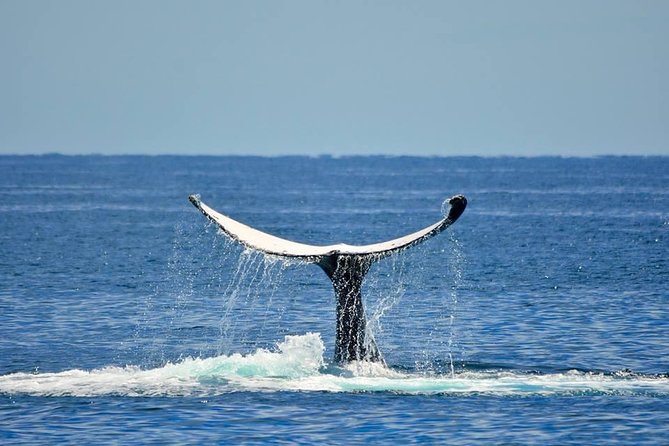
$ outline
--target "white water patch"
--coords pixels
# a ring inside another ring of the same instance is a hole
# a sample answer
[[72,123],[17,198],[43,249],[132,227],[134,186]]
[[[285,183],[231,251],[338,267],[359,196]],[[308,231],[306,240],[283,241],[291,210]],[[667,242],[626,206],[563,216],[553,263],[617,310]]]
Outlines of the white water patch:
[[325,348],[318,332],[297,336],[286,336],[283,342],[278,343],[275,351],[260,349],[249,355],[234,354],[203,358],[189,358],[177,363],[169,363],[159,368],[144,370],[134,366],[101,368],[89,371],[73,370],[56,373],[16,373],[0,376],[0,393],[42,396],[78,396],[85,397],[111,395],[130,396],[209,396],[241,391],[387,392],[409,395],[487,395],[507,396],[596,394],[669,396],[669,378],[622,374],[618,375],[573,371],[561,373],[543,374],[508,371],[467,371],[444,375],[428,375],[396,371],[377,363],[355,362],[342,367],[328,366],[323,359]]
[[0,376],[0,393],[19,393],[49,396],[87,396],[110,395],[142,396],[153,395],[188,395],[218,393],[240,389],[257,379],[268,380],[293,381],[312,375],[317,375],[324,365],[323,358],[325,347],[318,333],[308,333],[300,336],[286,336],[284,341],[277,344],[276,352],[260,348],[250,355],[233,354],[206,358],[188,358],[176,363],[168,363],[159,368],[144,370],[136,366],[116,367],[106,367],[90,371],[74,370],[56,373],[17,373]]

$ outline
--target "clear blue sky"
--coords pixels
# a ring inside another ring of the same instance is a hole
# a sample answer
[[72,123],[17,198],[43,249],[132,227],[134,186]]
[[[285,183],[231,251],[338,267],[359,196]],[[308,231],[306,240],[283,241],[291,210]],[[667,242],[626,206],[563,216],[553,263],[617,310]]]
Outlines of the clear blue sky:
[[323,154],[426,154],[526,155],[669,154],[669,1],[564,0],[492,1],[283,1],[56,0],[0,0],[0,153],[62,153]]

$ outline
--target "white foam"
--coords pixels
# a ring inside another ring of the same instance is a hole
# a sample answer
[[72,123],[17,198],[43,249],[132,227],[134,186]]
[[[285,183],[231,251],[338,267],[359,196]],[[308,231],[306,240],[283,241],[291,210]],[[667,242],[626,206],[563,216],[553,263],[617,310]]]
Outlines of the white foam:
[[503,395],[543,395],[588,393],[669,395],[669,379],[665,377],[647,377],[635,375],[613,375],[572,371],[563,373],[543,374],[491,371],[463,372],[448,376],[405,373],[393,370],[376,363],[355,362],[342,367],[327,366],[323,358],[325,348],[318,332],[298,336],[287,336],[283,342],[278,343],[275,351],[260,349],[249,355],[234,354],[207,358],[190,358],[154,369],[144,370],[134,366],[101,368],[89,371],[73,370],[56,373],[17,373],[0,376],[0,393],[48,396],[96,396],[105,395],[148,396],[157,395],[164,396],[213,395],[238,391],[317,391],[340,392],[390,392],[404,394],[480,394]]
[[[308,333],[301,336],[286,336],[284,341],[277,344],[277,351],[259,350],[252,354],[246,355],[237,354],[207,358],[189,358],[177,363],[170,363],[155,369],[143,370],[136,366],[116,367],[107,367],[90,371],[73,370],[56,373],[17,373],[0,376],[0,392],[14,394],[91,396],[113,394],[132,396],[153,395],[186,395],[218,390],[221,392],[230,391],[243,386],[247,380],[250,384],[257,378],[288,381],[318,373],[323,366],[324,345],[318,333]],[[228,383],[238,383],[232,386]]]

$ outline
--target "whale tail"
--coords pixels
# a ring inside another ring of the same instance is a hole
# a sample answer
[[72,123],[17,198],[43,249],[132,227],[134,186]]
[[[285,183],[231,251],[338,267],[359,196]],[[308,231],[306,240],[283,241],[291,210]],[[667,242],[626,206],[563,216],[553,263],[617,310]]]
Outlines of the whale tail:
[[384,242],[367,245],[353,245],[341,244],[322,246],[304,244],[280,238],[255,229],[217,212],[201,201],[199,196],[191,195],[188,200],[208,218],[216,223],[225,234],[248,248],[272,255],[294,258],[319,265],[332,282],[337,301],[336,310],[337,318],[335,352],[334,358],[337,363],[361,360],[384,362],[372,336],[367,331],[361,289],[366,274],[373,263],[389,255],[408,248],[437,235],[457,220],[466,208],[467,200],[463,195],[454,196],[449,201],[450,207],[448,215],[434,224],[406,236]]

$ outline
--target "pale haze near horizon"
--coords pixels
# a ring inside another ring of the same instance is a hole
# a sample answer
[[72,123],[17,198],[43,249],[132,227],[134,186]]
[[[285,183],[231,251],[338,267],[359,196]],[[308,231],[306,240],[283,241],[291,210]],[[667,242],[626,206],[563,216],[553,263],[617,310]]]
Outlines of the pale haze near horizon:
[[0,0],[0,154],[58,153],[145,154],[318,154],[515,155],[591,156],[605,154],[669,155],[669,1],[368,1],[350,2],[294,1],[22,1]]

